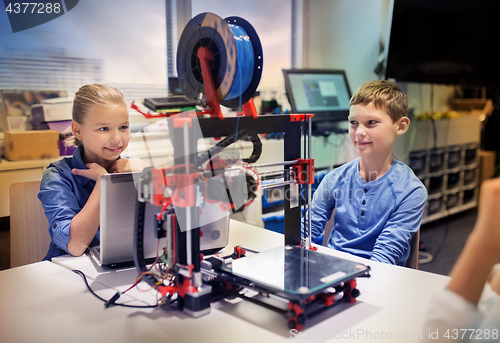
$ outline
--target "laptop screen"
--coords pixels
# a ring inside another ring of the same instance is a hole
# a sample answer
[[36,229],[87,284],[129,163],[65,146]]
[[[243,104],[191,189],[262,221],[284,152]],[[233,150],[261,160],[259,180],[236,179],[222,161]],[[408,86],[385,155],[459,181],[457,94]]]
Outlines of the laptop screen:
[[[135,246],[134,235],[135,210],[137,198],[136,183],[141,173],[120,173],[116,174],[104,174],[100,180],[100,264],[107,265],[121,263],[133,260],[133,253]],[[229,232],[229,216],[216,220],[207,220],[206,216],[212,213],[217,209],[209,208],[207,204],[202,208],[208,214],[199,219],[207,224],[202,225],[203,235],[200,240],[200,248],[204,253],[221,249],[227,245]],[[144,254],[146,258],[152,258],[163,252],[162,248],[168,244],[166,238],[162,238],[159,243],[155,233],[157,224],[155,220],[156,214],[161,213],[161,207],[155,206],[146,201],[144,232]]]

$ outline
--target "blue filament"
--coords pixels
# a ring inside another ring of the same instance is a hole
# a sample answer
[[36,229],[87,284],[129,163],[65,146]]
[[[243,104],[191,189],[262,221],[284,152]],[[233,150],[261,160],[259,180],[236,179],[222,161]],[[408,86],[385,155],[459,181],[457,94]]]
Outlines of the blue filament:
[[231,100],[240,97],[246,90],[249,86],[253,76],[255,64],[253,46],[247,33],[241,26],[230,24],[228,24],[233,34],[236,47],[236,70],[233,82],[229,91],[224,100]]

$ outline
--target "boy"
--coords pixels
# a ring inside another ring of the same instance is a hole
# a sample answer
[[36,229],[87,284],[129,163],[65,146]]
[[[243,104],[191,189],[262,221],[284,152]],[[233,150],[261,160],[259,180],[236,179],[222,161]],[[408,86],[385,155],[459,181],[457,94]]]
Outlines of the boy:
[[320,244],[319,239],[323,233],[325,224],[330,218],[335,209],[334,226],[326,246],[375,261],[404,266],[410,252],[409,243],[413,235],[419,229],[427,197],[426,189],[410,168],[403,163],[393,159],[392,153],[396,138],[407,132],[410,122],[408,116],[408,100],[398,85],[388,81],[373,81],[362,84],[350,100],[349,133],[351,141],[360,157],[328,173],[320,184],[314,195],[311,206],[312,210],[312,241]]

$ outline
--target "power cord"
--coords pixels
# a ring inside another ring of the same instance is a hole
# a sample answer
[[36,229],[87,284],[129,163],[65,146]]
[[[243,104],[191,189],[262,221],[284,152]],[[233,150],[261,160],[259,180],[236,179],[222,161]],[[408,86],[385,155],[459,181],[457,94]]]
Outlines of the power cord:
[[419,265],[429,263],[433,260],[433,256],[429,253],[424,251],[419,251]]
[[[448,237],[449,229],[449,223],[450,219],[448,218],[450,214],[448,209],[446,213],[446,217],[447,217],[442,240],[435,252],[434,256],[427,252],[419,251],[419,264],[425,264],[437,259],[445,245]],[[444,205],[448,208],[448,201],[444,199]],[[420,256],[424,256],[422,260],[420,260]]]
[[434,84],[431,84],[430,103],[430,117],[432,126],[433,134],[433,142],[434,150],[437,150],[437,130],[435,121],[434,110],[433,101],[434,103]]
[[114,306],[118,306],[132,308],[155,308],[159,307],[157,304],[153,305],[132,305],[121,303],[116,303],[116,302],[124,292],[120,292],[118,291],[111,299],[107,300],[103,298],[96,294],[94,290],[92,290],[88,282],[87,278],[83,272],[79,270],[73,270],[71,271],[82,277],[86,286],[88,289],[95,297],[104,302],[105,309]]

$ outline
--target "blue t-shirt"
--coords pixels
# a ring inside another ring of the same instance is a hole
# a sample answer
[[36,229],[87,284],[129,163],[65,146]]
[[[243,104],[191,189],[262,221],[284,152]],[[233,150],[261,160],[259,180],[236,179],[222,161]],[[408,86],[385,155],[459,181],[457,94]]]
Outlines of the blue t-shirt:
[[[67,254],[67,247],[70,237],[70,223],[74,216],[79,213],[86,203],[95,186],[95,181],[89,179],[85,177],[73,174],[71,170],[74,168],[79,169],[87,169],[82,159],[83,153],[83,146],[79,146],[75,151],[72,157],[64,158],[49,165],[44,174],[41,182],[40,191],[37,195],[41,202],[49,223],[49,232],[51,239],[50,246],[47,255],[43,258],[50,261],[54,257]],[[99,244],[99,230],[90,245],[91,246]]]
[[365,258],[386,263],[404,266],[410,252],[410,240],[419,229],[427,200],[427,192],[425,187],[408,166],[401,162],[394,160],[389,170],[382,177],[370,182],[364,182],[359,173],[359,157],[328,173],[321,182],[313,196],[312,205],[312,229],[311,240],[316,243],[324,230],[325,223],[329,220],[334,209],[334,227],[328,239],[327,246],[331,248]]

